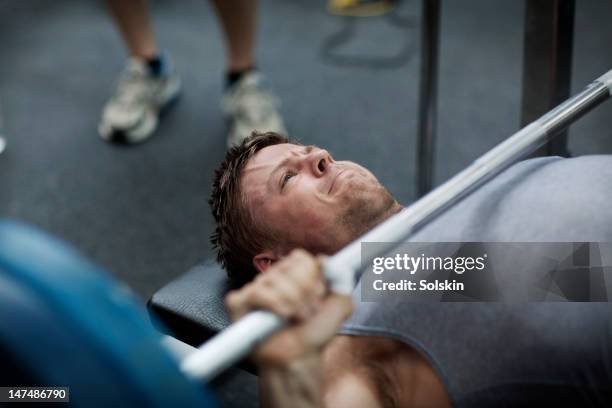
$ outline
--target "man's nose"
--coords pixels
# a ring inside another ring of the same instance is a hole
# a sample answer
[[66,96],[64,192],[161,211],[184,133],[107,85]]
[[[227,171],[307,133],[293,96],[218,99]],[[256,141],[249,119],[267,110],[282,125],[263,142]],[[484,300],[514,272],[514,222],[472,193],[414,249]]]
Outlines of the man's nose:
[[331,158],[329,154],[326,150],[318,150],[310,154],[310,162],[314,176],[323,176],[328,170],[331,162]]

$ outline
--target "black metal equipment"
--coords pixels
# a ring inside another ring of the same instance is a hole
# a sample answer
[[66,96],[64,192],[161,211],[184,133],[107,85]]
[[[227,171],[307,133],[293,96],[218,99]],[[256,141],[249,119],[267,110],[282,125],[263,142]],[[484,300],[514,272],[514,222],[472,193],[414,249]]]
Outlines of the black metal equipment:
[[[570,96],[571,82],[575,4],[575,0],[528,0],[526,3],[523,56],[521,127],[527,125],[565,100]],[[570,155],[567,146],[567,131],[565,131],[537,150],[533,155],[537,156],[556,155],[566,157]]]
[[421,57],[419,101],[417,151],[417,192],[419,197],[424,195],[431,190],[433,183],[433,172],[435,161],[435,145],[437,110],[437,96],[439,47],[440,4],[440,0],[423,0],[422,5]]
[[[575,0],[526,0],[524,37],[521,118],[521,127],[525,126],[552,109],[570,96],[571,66],[572,62],[575,4]],[[441,5],[439,0],[422,0],[421,59],[419,106],[417,142],[417,196],[421,197],[432,189],[434,176],[437,108],[437,91],[440,38],[440,23]],[[553,155],[568,156],[567,141],[567,131],[538,149],[532,156]]]

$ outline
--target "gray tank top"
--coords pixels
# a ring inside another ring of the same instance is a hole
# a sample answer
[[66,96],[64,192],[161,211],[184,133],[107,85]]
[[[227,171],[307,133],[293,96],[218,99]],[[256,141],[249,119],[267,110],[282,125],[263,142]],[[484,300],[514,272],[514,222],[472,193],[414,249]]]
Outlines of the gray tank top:
[[[427,358],[442,380],[454,406],[506,406],[570,404],[612,406],[612,303],[533,303],[527,304],[477,303],[444,303],[436,304],[402,303],[401,299],[379,303],[360,302],[361,289],[359,285],[353,293],[355,311],[342,327],[341,333],[360,336],[377,335],[395,338],[415,348]],[[572,159],[546,158],[528,160],[513,166],[421,230],[411,241],[416,242],[462,242],[466,241],[493,242],[612,242],[612,156],[586,156]]]

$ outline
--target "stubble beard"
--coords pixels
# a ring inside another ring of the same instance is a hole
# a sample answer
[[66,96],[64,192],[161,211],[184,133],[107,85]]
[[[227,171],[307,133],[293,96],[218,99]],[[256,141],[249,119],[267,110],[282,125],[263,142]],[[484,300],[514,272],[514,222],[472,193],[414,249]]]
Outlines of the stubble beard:
[[388,190],[380,184],[375,199],[373,199],[357,192],[350,200],[350,204],[344,212],[337,220],[339,227],[346,231],[346,237],[341,246],[342,247],[353,241],[390,217],[400,205],[397,202]]

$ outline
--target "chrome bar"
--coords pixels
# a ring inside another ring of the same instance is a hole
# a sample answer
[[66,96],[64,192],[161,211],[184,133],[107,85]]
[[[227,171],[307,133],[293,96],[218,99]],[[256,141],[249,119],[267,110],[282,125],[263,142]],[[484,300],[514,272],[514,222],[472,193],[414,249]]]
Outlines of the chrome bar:
[[168,335],[163,335],[160,341],[162,347],[166,349],[179,363],[185,358],[193,353],[198,350],[197,348],[192,346],[177,339]]
[[190,377],[207,381],[211,380],[246,356],[261,342],[285,325],[284,320],[271,312],[263,311],[256,311],[248,314],[199,347],[198,351],[186,357],[180,365],[181,370]]
[[[471,192],[504,170],[516,161],[534,151],[583,115],[609,98],[612,93],[612,69],[590,85],[582,92],[571,98],[492,149],[476,160],[471,165],[399,213],[390,218],[355,241],[324,262],[324,271],[332,289],[340,293],[350,293],[354,287],[355,273],[361,269],[361,242],[395,242],[399,244],[407,239],[420,228],[451,206],[457,203]],[[201,346],[199,350],[184,359],[181,365],[183,372],[195,379],[210,380],[221,372],[249,354],[253,347],[284,326],[285,322],[274,314],[264,311],[256,311],[249,314]],[[381,256],[373,253],[372,257]],[[391,249],[387,246],[385,252]]]

